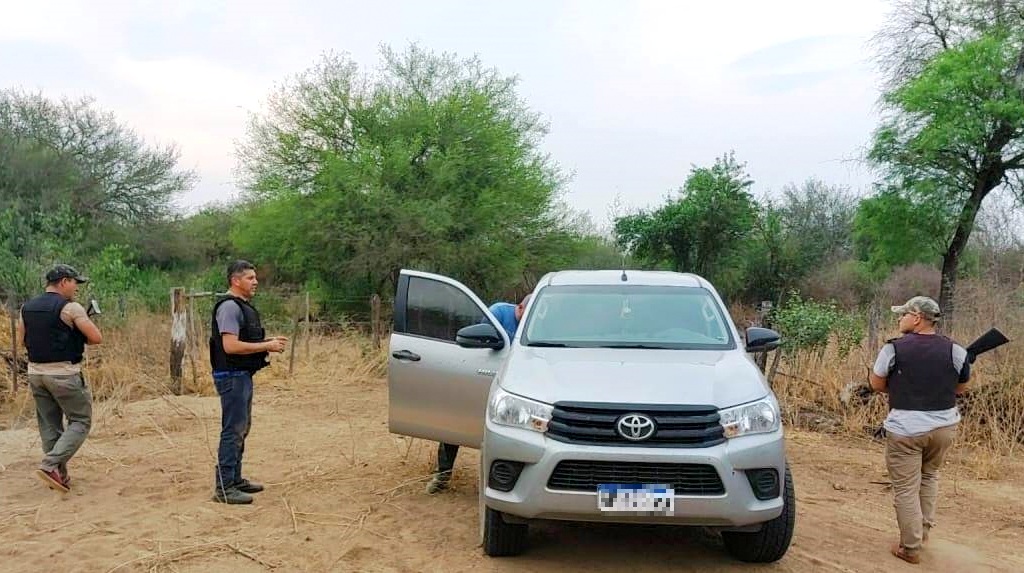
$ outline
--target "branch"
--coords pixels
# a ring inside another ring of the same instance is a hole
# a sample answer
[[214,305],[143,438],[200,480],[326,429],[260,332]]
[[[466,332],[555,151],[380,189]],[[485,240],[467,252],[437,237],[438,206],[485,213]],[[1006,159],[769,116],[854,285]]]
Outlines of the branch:
[[1015,170],[1024,168],[1024,152],[1022,152],[1008,159],[1003,161],[1003,166],[1006,171]]
[[932,4],[931,0],[928,0],[925,5],[924,10],[924,15],[927,21],[923,23],[930,27],[935,36],[938,40],[944,51],[949,49],[948,38],[947,40],[949,29],[944,30],[940,27],[936,19],[935,14],[932,13]]

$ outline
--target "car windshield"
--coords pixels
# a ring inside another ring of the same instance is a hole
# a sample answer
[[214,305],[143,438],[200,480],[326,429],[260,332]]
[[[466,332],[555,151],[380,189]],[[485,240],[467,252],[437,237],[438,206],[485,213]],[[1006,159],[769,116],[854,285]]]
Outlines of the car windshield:
[[698,349],[728,350],[735,347],[732,334],[722,310],[715,297],[705,288],[671,286],[601,285],[597,286],[548,286],[539,291],[527,318],[521,343],[530,346],[567,347]]

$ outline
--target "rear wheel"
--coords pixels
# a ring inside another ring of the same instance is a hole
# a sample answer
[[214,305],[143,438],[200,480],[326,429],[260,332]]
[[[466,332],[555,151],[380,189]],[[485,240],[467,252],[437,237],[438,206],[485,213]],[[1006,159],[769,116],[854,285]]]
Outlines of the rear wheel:
[[505,522],[502,513],[487,507],[484,511],[483,546],[486,554],[493,557],[518,555],[526,549],[528,528],[528,524],[517,524]]
[[783,498],[784,502],[782,513],[776,518],[763,524],[758,532],[723,532],[722,537],[727,551],[734,557],[745,562],[757,562],[764,563],[776,561],[783,557],[789,547],[795,527],[796,510],[794,485],[788,464],[785,473]]

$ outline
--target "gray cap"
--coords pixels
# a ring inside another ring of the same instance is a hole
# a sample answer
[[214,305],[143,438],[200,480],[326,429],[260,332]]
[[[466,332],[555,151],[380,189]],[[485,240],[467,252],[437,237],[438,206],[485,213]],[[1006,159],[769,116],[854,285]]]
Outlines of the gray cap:
[[81,274],[75,269],[69,265],[63,264],[57,264],[47,272],[45,278],[48,283],[54,283],[66,278],[68,279],[72,279],[79,283],[85,283],[89,281],[89,279]]
[[930,297],[922,296],[915,296],[902,305],[898,306],[892,306],[891,309],[894,313],[900,314],[909,313],[916,313],[922,315],[923,317],[932,321],[937,321],[941,316],[940,308],[937,302]]

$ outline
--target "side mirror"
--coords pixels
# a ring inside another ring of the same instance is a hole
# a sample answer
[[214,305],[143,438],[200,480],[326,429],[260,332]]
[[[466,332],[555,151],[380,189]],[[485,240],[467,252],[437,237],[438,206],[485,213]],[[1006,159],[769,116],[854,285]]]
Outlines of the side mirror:
[[746,351],[751,353],[762,352],[767,352],[778,348],[781,343],[781,337],[779,333],[770,329],[758,327],[751,327],[746,330]]
[[456,342],[460,347],[467,348],[486,348],[496,350],[500,349],[504,347],[504,341],[495,327],[489,323],[483,323],[466,326],[460,329],[456,334]]

